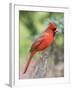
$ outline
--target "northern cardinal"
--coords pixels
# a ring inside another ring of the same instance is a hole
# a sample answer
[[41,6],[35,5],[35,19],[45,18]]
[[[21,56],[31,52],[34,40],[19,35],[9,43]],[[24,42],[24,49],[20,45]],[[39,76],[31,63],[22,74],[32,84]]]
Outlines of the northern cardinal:
[[26,73],[26,72],[28,68],[32,58],[38,51],[42,51],[47,48],[53,43],[56,32],[58,32],[57,28],[56,30],[56,25],[55,24],[51,22],[51,24],[50,22],[48,27],[42,34],[32,45],[30,51],[30,56],[25,67],[24,73]]

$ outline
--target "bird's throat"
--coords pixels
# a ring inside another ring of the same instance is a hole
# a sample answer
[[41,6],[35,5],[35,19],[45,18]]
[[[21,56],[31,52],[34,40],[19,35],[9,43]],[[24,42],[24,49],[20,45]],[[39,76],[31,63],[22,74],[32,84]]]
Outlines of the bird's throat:
[[53,32],[53,36],[55,36],[56,32]]

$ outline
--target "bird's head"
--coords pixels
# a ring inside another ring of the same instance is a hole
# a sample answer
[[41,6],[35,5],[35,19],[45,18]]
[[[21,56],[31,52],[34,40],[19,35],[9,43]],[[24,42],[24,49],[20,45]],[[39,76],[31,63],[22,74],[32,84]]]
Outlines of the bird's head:
[[55,24],[51,22],[49,25],[49,28],[54,32],[58,32],[57,28]]

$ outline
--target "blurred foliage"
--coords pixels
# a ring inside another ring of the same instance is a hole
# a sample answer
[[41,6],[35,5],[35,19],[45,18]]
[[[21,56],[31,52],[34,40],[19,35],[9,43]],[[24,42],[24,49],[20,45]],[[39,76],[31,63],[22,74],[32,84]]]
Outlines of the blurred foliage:
[[[20,64],[22,65],[24,61],[25,60],[26,60],[29,54],[29,51],[32,44],[36,37],[41,33],[47,28],[49,23],[52,22],[54,22],[56,24],[57,28],[59,31],[60,32],[56,34],[55,40],[59,49],[61,49],[63,52],[64,46],[64,13],[57,12],[59,13],[55,12],[44,12],[30,11],[19,11],[19,20],[20,34],[20,58],[24,57],[25,58],[21,59]],[[51,47],[54,48],[53,44]],[[59,50],[58,51],[59,53]]]

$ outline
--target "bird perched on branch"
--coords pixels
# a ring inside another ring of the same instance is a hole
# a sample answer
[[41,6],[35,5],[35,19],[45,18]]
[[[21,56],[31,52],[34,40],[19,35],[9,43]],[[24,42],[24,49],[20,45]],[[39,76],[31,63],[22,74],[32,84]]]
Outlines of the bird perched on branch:
[[32,45],[30,51],[30,56],[28,60],[23,73],[26,73],[27,70],[32,59],[32,58],[37,52],[42,51],[47,48],[53,43],[55,36],[56,32],[58,32],[57,28],[55,24],[51,22],[50,24],[49,22],[49,26],[47,28],[42,34]]

